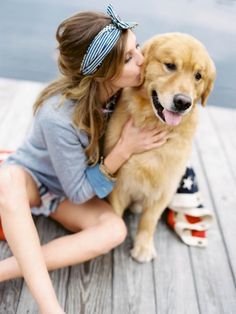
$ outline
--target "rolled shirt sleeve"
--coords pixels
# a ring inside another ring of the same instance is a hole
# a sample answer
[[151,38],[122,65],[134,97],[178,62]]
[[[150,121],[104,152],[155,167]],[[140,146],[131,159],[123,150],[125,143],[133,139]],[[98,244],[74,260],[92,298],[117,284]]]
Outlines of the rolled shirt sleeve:
[[96,166],[90,167],[86,169],[86,174],[88,179],[94,190],[96,194],[99,198],[103,198],[107,196],[112,190],[114,186],[115,182],[113,182],[110,180],[100,171],[98,163]]

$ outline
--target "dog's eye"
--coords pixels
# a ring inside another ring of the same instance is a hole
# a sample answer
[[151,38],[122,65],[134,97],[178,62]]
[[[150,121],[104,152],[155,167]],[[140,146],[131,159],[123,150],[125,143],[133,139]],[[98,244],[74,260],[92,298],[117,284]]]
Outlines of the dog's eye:
[[198,71],[195,75],[195,78],[198,82],[202,77],[202,76]]
[[171,71],[176,71],[177,67],[174,63],[165,63],[166,68]]

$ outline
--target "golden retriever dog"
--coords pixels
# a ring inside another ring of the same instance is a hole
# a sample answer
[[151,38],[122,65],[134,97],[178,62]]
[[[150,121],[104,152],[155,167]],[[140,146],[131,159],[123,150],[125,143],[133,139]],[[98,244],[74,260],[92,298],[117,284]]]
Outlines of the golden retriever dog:
[[156,257],[156,252],[153,237],[159,218],[170,202],[186,169],[186,165],[190,157],[193,137],[197,126],[197,104],[198,100],[204,106],[213,86],[215,75],[215,66],[207,51],[201,43],[190,35],[179,33],[169,33],[158,35],[147,41],[143,48],[144,60],[142,75],[144,80],[140,87],[124,89],[113,114],[109,122],[105,140],[105,154],[109,152],[118,140],[124,125],[131,116],[136,127],[158,127],[164,130],[169,130],[168,141],[160,147],[138,154],[132,155],[128,161],[120,168],[117,174],[117,181],[114,189],[108,198],[118,215],[122,216],[125,209],[131,205],[142,210],[138,228],[131,254],[134,259],[140,262],[147,262]]

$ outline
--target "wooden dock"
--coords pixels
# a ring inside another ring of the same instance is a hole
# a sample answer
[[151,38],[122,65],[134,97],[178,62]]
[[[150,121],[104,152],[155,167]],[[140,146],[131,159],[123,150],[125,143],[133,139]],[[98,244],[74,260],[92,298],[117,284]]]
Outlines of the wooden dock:
[[[209,244],[207,248],[195,248],[186,246],[167,226],[163,219],[159,224],[155,236],[155,240],[158,253],[157,259],[151,263],[139,264],[132,260],[129,254],[138,218],[129,213],[125,217],[129,231],[127,239],[121,246],[109,253],[84,264],[51,272],[51,276],[57,295],[67,314],[191,314],[236,314],[236,156],[236,110],[210,106],[200,110],[200,123],[194,145],[192,161],[206,206],[215,213],[215,221],[213,227],[208,233]],[[28,128],[32,113],[31,109],[34,100],[43,85],[35,82],[0,79],[0,149],[16,149],[21,142]],[[33,314],[38,313],[37,307],[29,292],[23,280],[19,279],[0,283],[0,314]],[[67,232],[52,220],[40,217],[36,222],[42,242],[46,242]],[[8,245],[3,240],[0,244],[0,260],[10,256]]]

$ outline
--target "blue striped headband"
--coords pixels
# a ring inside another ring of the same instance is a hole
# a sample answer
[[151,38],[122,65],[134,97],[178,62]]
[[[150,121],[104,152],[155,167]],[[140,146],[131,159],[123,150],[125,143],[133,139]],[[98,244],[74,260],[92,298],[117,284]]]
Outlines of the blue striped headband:
[[92,41],[87,50],[85,54],[81,63],[80,72],[84,75],[90,75],[96,72],[103,61],[115,45],[120,37],[122,30],[130,29],[136,26],[138,24],[134,22],[123,22],[120,18],[115,12],[111,4],[109,4],[107,8],[107,12],[111,19],[112,23],[104,27],[95,37]]

